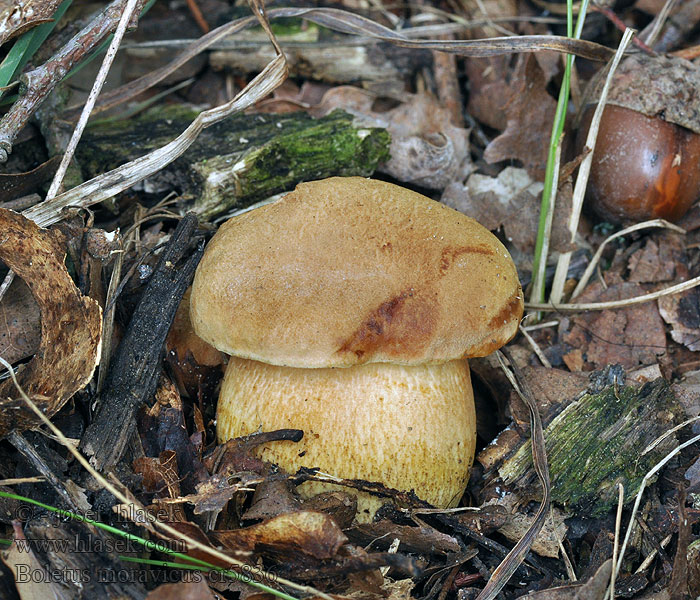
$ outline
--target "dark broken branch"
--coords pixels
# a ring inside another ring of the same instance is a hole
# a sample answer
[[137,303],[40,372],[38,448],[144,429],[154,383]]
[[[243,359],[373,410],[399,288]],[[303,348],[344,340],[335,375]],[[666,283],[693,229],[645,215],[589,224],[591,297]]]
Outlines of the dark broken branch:
[[91,456],[95,466],[100,469],[111,467],[120,459],[131,436],[135,431],[135,411],[154,394],[157,385],[164,342],[182,296],[190,283],[203,251],[201,246],[179,267],[178,263],[190,246],[190,240],[197,223],[196,217],[190,213],[184,217],[176,229],[155,270],[132,317],[124,337],[111,364],[100,399],[98,411],[94,421],[88,428],[81,443],[82,449]]

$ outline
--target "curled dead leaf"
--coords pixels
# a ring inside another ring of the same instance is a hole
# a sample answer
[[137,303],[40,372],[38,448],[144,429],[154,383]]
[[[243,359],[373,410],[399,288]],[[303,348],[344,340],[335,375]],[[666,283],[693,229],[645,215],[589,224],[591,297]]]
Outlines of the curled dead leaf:
[[[33,359],[18,369],[16,374],[19,385],[48,417],[57,412],[71,396],[84,387],[90,379],[99,360],[101,340],[101,310],[97,302],[82,295],[75,286],[63,262],[64,254],[60,233],[42,229],[32,221],[12,211],[0,208],[0,259],[28,285],[41,313],[41,342]],[[22,400],[10,378],[0,383],[0,436],[14,429],[23,430],[37,426],[39,422]]]
[[411,183],[434,189],[441,189],[454,180],[466,178],[473,170],[470,154],[469,141],[470,130],[452,125],[450,113],[436,98],[426,93],[411,95],[396,107],[384,112],[377,112],[373,107],[378,97],[370,92],[351,86],[338,86],[325,93],[319,105],[311,111],[314,116],[320,117],[340,108],[352,114],[364,125],[384,128],[391,134],[390,160],[380,166],[380,170],[403,182]]
[[41,340],[41,325],[38,307],[26,283],[21,279],[15,278],[0,305],[0,354],[8,363],[13,363],[31,356],[36,352]]
[[215,539],[228,549],[258,551],[263,548],[286,556],[299,553],[319,559],[329,559],[334,557],[347,538],[332,518],[322,513],[309,511],[300,511],[292,513],[286,513],[252,526],[235,530],[213,532]]
[[659,313],[665,322],[671,326],[671,336],[674,341],[685,346],[692,351],[700,351],[700,309],[698,304],[700,293],[697,289],[691,289],[684,293],[660,298],[658,302]]
[[36,26],[40,24],[51,20],[53,15],[60,4],[60,0],[35,1],[31,0],[25,2],[9,1],[0,2],[0,45],[4,44],[7,40],[18,36]]
[[543,180],[548,150],[549,132],[556,104],[553,98],[547,93],[544,73],[532,55],[518,58],[518,65],[511,81],[510,95],[500,108],[506,113],[507,123],[506,129],[488,145],[484,153],[484,158],[489,164],[505,160],[516,159],[521,161],[524,167],[535,180]]

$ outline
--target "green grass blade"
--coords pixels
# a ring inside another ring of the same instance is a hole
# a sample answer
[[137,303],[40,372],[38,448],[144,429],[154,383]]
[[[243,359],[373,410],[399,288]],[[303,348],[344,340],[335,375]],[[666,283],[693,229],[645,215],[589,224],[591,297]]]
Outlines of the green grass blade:
[[[238,573],[229,569],[222,568],[207,562],[173,550],[161,543],[157,543],[123,531],[117,528],[69,511],[57,508],[21,495],[0,491],[0,496],[28,503],[39,507],[64,517],[87,523],[110,533],[141,545],[148,550],[161,552],[173,557],[188,561],[184,566],[174,562],[177,568],[202,569],[219,572],[261,590],[272,594],[282,600],[297,600],[295,597],[253,580],[254,575]],[[141,558],[139,562],[145,562]]]
[[29,31],[16,40],[13,46],[5,58],[0,65],[0,87],[4,87],[8,85],[12,79],[13,75],[24,58],[34,33],[33,31]]
[[[545,272],[548,248],[548,241],[546,236],[548,221],[551,217],[553,207],[551,203],[554,186],[557,178],[554,170],[557,147],[563,131],[569,99],[571,72],[574,62],[574,55],[567,55],[565,70],[555,113],[552,129],[540,210],[540,216],[533,260],[533,283],[530,297],[532,302],[541,303],[545,298]],[[573,26],[573,0],[567,0],[567,35],[579,39],[583,28],[589,0],[583,0],[578,15],[575,32]]]

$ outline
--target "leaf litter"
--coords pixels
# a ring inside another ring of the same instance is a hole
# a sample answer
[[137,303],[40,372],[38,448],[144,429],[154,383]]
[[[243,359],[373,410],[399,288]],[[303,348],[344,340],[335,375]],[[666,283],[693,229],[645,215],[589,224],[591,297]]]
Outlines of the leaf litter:
[[[474,365],[478,402],[496,415],[478,428],[483,446],[458,513],[432,512],[418,501],[384,511],[373,524],[357,525],[352,486],[401,497],[372,482],[342,482],[350,488],[305,501],[296,496],[295,485],[317,473],[286,473],[256,457],[255,446],[261,443],[294,443],[301,431],[264,432],[220,445],[214,437],[216,390],[222,372],[220,357],[194,340],[183,308],[176,315],[164,348],[157,346],[156,390],[139,407],[134,434],[114,473],[128,487],[130,503],[108,499],[100,518],[117,525],[124,514],[141,523],[136,505],[173,526],[167,535],[151,527],[153,539],[186,543],[188,554],[224,566],[241,559],[255,573],[268,569],[323,597],[466,599],[497,588],[508,597],[601,598],[610,581],[614,525],[610,491],[622,482],[626,490],[625,515],[638,477],[651,467],[640,458],[633,473],[618,464],[607,471],[606,457],[620,444],[642,457],[647,444],[700,412],[696,357],[700,336],[695,289],[628,308],[574,314],[554,313],[554,321],[529,328],[530,343],[519,336],[511,345],[511,365],[522,373],[543,420],[555,502],[538,534],[530,528],[543,495],[528,466],[513,485],[512,461],[521,461],[530,437],[530,413],[497,366]],[[284,59],[274,57],[262,77],[251,81],[251,71],[207,74],[221,91],[252,84],[240,98],[198,120],[173,146],[78,185],[26,214],[44,226],[63,219],[62,206],[94,207],[86,225],[59,235],[28,225],[28,238],[48,245],[54,257],[40,273],[62,272],[65,247],[71,246],[70,272],[102,305],[109,300],[118,309],[113,334],[120,340],[131,315],[155,269],[174,228],[173,219],[163,216],[151,231],[137,225],[136,243],[128,250],[93,244],[136,222],[136,206],[153,204],[155,198],[128,188],[178,157],[204,125],[244,107],[253,115],[301,109],[317,117],[340,107],[354,115],[357,122],[390,132],[390,156],[376,174],[416,188],[477,219],[499,234],[512,252],[525,283],[531,269],[542,176],[554,103],[551,87],[560,74],[559,61],[526,55],[494,57],[494,53],[570,48],[588,57],[611,57],[605,46],[534,35],[550,32],[546,24],[489,21],[480,32],[518,31],[520,37],[471,42],[433,37],[427,42],[392,28],[391,11],[363,16],[346,10],[269,7],[269,18],[300,17],[315,27],[330,27],[353,44],[395,44],[405,49],[454,51],[468,88],[463,88],[468,127],[455,126],[432,86],[430,61],[417,60],[398,70],[400,80],[381,88],[367,80],[328,80],[307,69],[296,71],[297,83],[284,83]],[[663,476],[646,491],[647,506],[639,518],[645,525],[631,540],[622,572],[617,576],[616,597],[688,597],[699,589],[697,501],[699,452],[692,444],[664,468]],[[69,344],[84,361],[77,377],[55,357],[49,363],[60,391],[38,392],[36,380],[25,376],[54,338],[46,329],[46,295],[8,254],[4,262],[19,274],[0,306],[6,322],[0,354],[14,364],[30,359],[18,372],[21,386],[39,403],[48,401],[57,423],[72,424],[76,440],[93,418],[95,394],[90,381],[100,344],[97,303],[70,291],[92,317],[77,318],[89,345]],[[627,235],[608,246],[598,269],[577,301],[590,302],[632,298],[695,276],[698,249],[691,238],[668,232],[646,231]],[[247,15],[201,37],[171,63],[104,96],[103,109],[131,100],[201,52],[256,21]],[[214,597],[212,591],[249,597],[260,593],[210,575],[192,584],[174,570],[183,581],[131,591],[141,597]],[[563,167],[551,246],[554,252],[570,251],[566,225],[572,186]],[[560,481],[574,465],[557,455],[556,432],[574,431],[570,453],[592,452],[573,476],[582,482],[569,497]],[[114,251],[122,252],[129,281],[117,298],[106,298],[100,289]],[[583,257],[603,241],[595,218],[584,215],[577,242]],[[105,494],[74,462],[69,474],[96,507]],[[658,445],[653,461],[690,437],[691,423]],[[662,380],[635,383],[639,372],[660,374],[674,385],[667,389]],[[635,415],[643,415],[645,427],[621,437]],[[608,449],[594,454],[584,440],[607,439]],[[614,405],[636,407],[619,413],[598,406],[599,395]],[[513,16],[514,8],[489,6],[490,17]],[[578,498],[585,481],[599,481],[597,491]],[[553,367],[542,367],[531,345],[536,344]],[[497,567],[514,545],[521,555]],[[185,212],[189,198],[178,198],[176,217]],[[434,15],[439,33],[456,32]],[[16,458],[5,448],[7,478]],[[197,234],[206,238],[214,227],[203,222]],[[62,446],[50,440],[53,450],[68,458]],[[276,97],[254,105],[276,87]],[[29,172],[39,164],[27,164],[17,172]],[[216,559],[210,555],[218,546],[225,552]],[[582,271],[569,271],[573,285]],[[600,407],[600,416],[581,426]]]

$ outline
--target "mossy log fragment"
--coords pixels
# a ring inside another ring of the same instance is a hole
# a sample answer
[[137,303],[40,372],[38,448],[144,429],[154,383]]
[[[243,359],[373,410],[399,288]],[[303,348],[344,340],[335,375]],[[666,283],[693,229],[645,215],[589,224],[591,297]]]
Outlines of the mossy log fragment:
[[[587,394],[568,406],[544,429],[552,489],[553,500],[580,515],[601,516],[618,502],[618,481],[624,485],[626,503],[634,498],[646,473],[678,444],[673,434],[643,456],[644,449],[672,427],[683,415],[672,391],[662,378],[638,388],[631,387],[607,388],[598,394]],[[498,471],[505,484],[514,489],[532,485],[536,479],[532,467],[531,446],[529,440],[500,466]]]
[[[183,156],[143,182],[145,192],[162,194],[173,190],[194,201],[192,208],[203,220],[235,208],[242,208],[272,195],[292,189],[300,182],[333,176],[372,175],[378,164],[389,159],[390,136],[385,129],[362,127],[353,123],[353,116],[341,111],[336,111],[320,119],[314,119],[305,113],[236,115],[205,130]],[[77,157],[85,178],[91,178],[164,145],[181,133],[197,114],[190,110],[176,107],[151,111],[139,118],[103,124],[87,129],[78,148]]]

